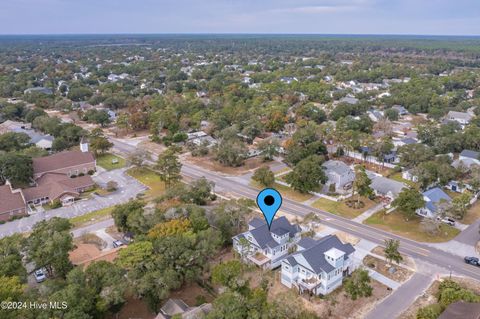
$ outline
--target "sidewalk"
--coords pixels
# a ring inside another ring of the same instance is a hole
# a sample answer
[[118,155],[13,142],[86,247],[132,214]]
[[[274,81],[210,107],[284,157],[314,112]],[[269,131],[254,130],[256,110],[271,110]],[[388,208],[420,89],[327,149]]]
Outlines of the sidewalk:
[[353,219],[352,220],[359,223],[363,223],[363,221],[367,219],[374,214],[379,211],[383,209],[384,207],[383,203],[381,203],[369,209],[360,215],[356,217]]
[[369,271],[370,277],[376,280],[385,285],[393,290],[395,290],[401,286],[402,284],[387,277],[369,268],[365,268]]

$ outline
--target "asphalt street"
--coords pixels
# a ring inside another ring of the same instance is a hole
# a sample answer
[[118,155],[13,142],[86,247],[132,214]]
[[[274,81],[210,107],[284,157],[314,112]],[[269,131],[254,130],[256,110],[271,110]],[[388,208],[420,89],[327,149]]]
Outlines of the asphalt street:
[[[477,267],[465,264],[462,258],[458,256],[436,248],[366,225],[324,211],[284,198],[282,206],[280,210],[294,215],[303,216],[311,212],[316,213],[321,219],[324,225],[340,230],[353,235],[359,238],[366,239],[379,245],[383,245],[385,240],[391,238],[399,240],[401,244],[400,249],[401,253],[408,255],[416,259],[442,267],[447,274],[450,270],[457,274],[471,277],[480,280],[480,267]],[[192,178],[198,178],[205,177],[215,183],[217,188],[220,188],[240,197],[255,199],[258,193],[258,190],[247,185],[239,184],[228,177],[217,174],[184,162],[182,169],[182,175]]]

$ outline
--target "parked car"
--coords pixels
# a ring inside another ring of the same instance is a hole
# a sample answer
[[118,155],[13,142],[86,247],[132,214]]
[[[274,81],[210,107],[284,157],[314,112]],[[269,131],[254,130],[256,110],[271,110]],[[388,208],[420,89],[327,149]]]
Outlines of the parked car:
[[40,283],[46,280],[47,278],[45,273],[46,273],[44,269],[38,269],[34,271],[34,276],[37,283]]
[[480,263],[479,258],[475,257],[471,257],[467,256],[464,259],[464,261],[468,264],[476,266],[480,266]]
[[124,245],[124,244],[123,242],[119,240],[115,240],[114,242],[113,240],[113,247],[116,248],[117,248]]
[[440,217],[438,218],[437,219],[443,223],[447,224],[451,226],[455,226],[455,220],[449,217],[440,218]]

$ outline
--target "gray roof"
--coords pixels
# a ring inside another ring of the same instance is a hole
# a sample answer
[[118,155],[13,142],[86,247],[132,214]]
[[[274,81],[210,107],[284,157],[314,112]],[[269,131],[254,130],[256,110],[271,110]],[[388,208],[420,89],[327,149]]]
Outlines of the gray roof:
[[304,249],[308,249],[314,246],[317,242],[317,241],[310,237],[304,237],[297,243],[297,247],[298,246]]
[[343,162],[341,161],[334,160],[330,160],[323,163],[322,166],[326,169],[327,173],[329,172],[333,172],[337,174],[342,176],[348,174],[353,171],[350,167]]
[[408,137],[403,139],[400,141],[407,145],[419,143],[418,142],[417,140],[413,138]]
[[340,102],[345,103],[353,104],[357,104],[359,100],[357,98],[353,97],[346,96],[348,97],[344,97],[340,99]]
[[250,227],[257,228],[265,224],[265,220],[263,219],[261,219],[256,217],[254,218],[248,223]]
[[480,159],[480,153],[472,150],[463,150],[460,154],[460,156],[475,159]]
[[286,217],[283,216],[273,220],[270,231],[269,232],[268,226],[264,221],[262,225],[250,231],[250,232],[258,244],[260,248],[270,247],[274,247],[278,246],[278,244],[271,235],[271,232],[276,234],[279,229],[283,229],[281,232],[285,230],[289,233],[290,238],[294,237],[300,230],[299,226],[290,224]]
[[[335,269],[325,258],[324,253],[333,248],[343,251],[347,255],[352,254],[355,250],[351,244],[344,244],[340,241],[338,237],[334,235],[329,235],[316,241],[315,245],[305,250],[296,253],[291,255],[286,261],[290,262],[290,258],[294,258],[294,260],[296,256],[302,255],[308,263],[314,269],[310,269],[318,274],[319,273],[324,272],[328,273]],[[308,268],[310,268],[305,265],[301,265]],[[298,260],[295,261],[298,263]]]
[[397,196],[402,190],[405,186],[403,183],[381,176],[379,176],[373,173],[374,172],[367,171],[367,174],[372,181],[370,187],[379,193],[385,195],[389,193],[389,191],[392,195]]

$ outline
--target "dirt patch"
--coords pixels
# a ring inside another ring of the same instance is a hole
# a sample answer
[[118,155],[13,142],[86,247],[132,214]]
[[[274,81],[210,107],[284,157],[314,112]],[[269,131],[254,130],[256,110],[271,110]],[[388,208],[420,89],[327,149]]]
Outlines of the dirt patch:
[[87,244],[80,243],[76,244],[76,249],[75,249],[69,253],[69,258],[71,262],[75,265],[78,265],[83,263],[88,260],[98,257],[101,253],[100,249],[98,249],[96,245],[92,244]]
[[164,145],[162,145],[149,141],[143,141],[138,144],[138,147],[143,149],[149,152],[157,155],[162,153],[166,148]]
[[116,240],[122,240],[123,238],[123,233],[119,231],[115,225],[114,225],[107,227],[104,231]]
[[107,245],[107,244],[103,239],[96,235],[92,233],[87,233],[74,240],[75,243],[84,244],[91,244],[95,245],[98,250],[103,250]]
[[332,234],[335,235],[344,243],[349,243],[354,246],[355,245],[361,240],[359,238],[349,234],[342,231],[337,231]]
[[[397,282],[401,283],[405,281],[413,275],[413,272],[405,268],[401,267],[397,265],[391,264],[384,260],[367,254],[363,260],[363,264],[367,267]],[[389,271],[392,267],[396,269],[396,271],[392,273]]]
[[193,282],[194,283],[188,283],[183,285],[179,290],[175,291],[170,294],[169,298],[175,299],[179,299],[183,300],[186,304],[190,306],[195,306],[207,302],[212,302],[215,297],[197,283]]
[[137,299],[131,297],[127,298],[126,302],[118,314],[115,314],[107,317],[107,319],[154,319],[157,315],[149,309],[147,305],[143,300]]
[[291,299],[297,299],[302,302],[305,308],[316,313],[319,317],[324,318],[344,319],[347,318],[357,319],[364,318],[367,313],[380,301],[391,292],[386,286],[374,280],[370,281],[373,288],[372,296],[365,298],[360,298],[354,301],[349,298],[345,293],[342,287],[334,291],[330,294],[322,298],[318,297],[311,297],[304,295],[299,295],[295,289],[289,289],[280,283],[280,274],[278,271],[274,277],[274,281],[269,290],[269,296],[270,300],[274,299],[280,294],[290,294]]
[[[437,299],[436,295],[438,292],[441,280],[435,280],[431,285],[425,292],[425,293],[417,298],[410,306],[398,319],[415,319],[419,309],[436,303]],[[472,291],[476,293],[476,294],[480,294],[480,282],[474,280],[470,278],[456,277],[452,277],[452,281],[453,280],[458,283],[461,287]]]
[[191,155],[187,155],[184,157],[185,161],[208,170],[222,173],[226,175],[234,175],[236,176],[243,175],[252,171],[265,164],[261,158],[257,157],[250,158],[245,161],[243,166],[237,167],[230,167],[224,166],[215,160],[213,154],[205,157],[192,157]]
[[[416,265],[414,261],[411,257],[404,255],[402,255],[403,259],[400,263],[400,266],[404,266],[404,267],[412,269],[416,269]],[[385,257],[385,255],[384,248],[380,246],[376,246],[372,251],[372,253],[373,253],[380,256]]]

